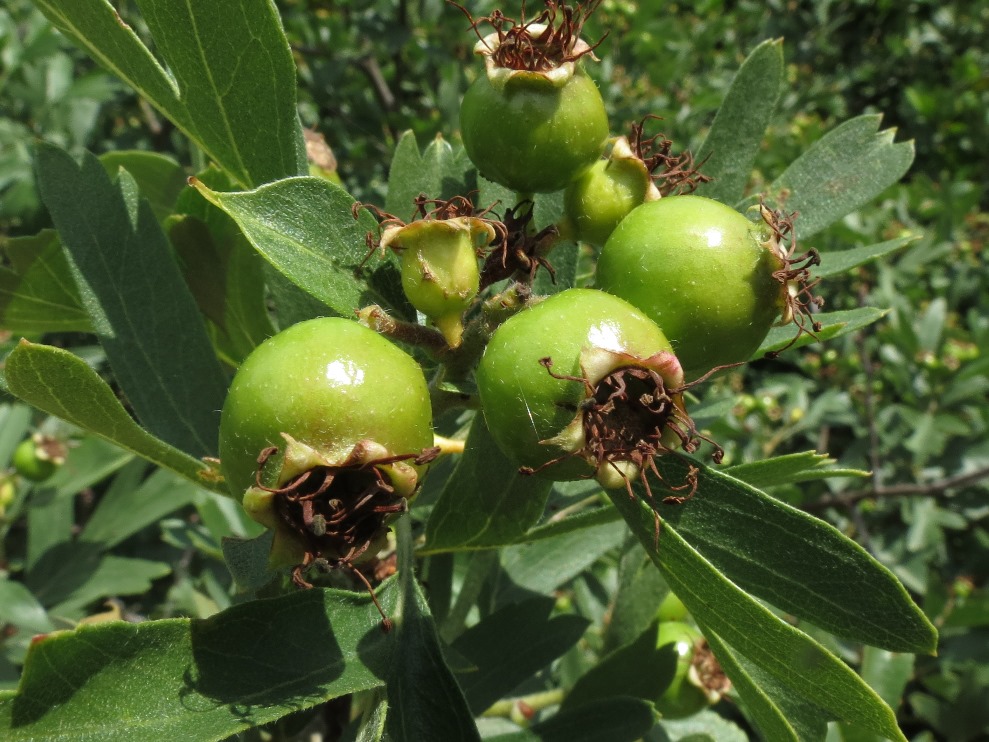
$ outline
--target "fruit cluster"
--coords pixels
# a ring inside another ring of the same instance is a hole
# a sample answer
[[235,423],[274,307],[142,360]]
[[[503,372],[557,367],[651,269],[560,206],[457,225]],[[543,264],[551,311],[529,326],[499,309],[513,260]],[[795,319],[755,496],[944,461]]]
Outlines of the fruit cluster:
[[[355,217],[365,208],[379,219],[379,231],[368,236],[368,258],[390,249],[399,255],[403,292],[425,323],[405,323],[372,306],[358,309],[359,321],[331,317],[297,324],[264,343],[241,365],[223,409],[220,448],[224,477],[254,518],[275,530],[272,562],[294,566],[293,579],[302,586],[309,566],[349,566],[378,550],[390,517],[403,512],[439,448],[433,448],[432,413],[444,381],[476,386],[479,405],[494,441],[522,472],[557,480],[595,478],[601,485],[651,497],[657,482],[667,489],[666,501],[691,497],[697,481],[664,482],[655,463],[660,456],[697,450],[704,439],[687,413],[683,394],[716,370],[748,361],[777,321],[812,327],[809,271],[817,254],[796,255],[791,218],[760,204],[754,219],[691,191],[707,180],[689,153],[676,153],[663,135],[645,136],[646,119],[624,137],[610,138],[604,102],[583,65],[595,55],[580,31],[597,2],[574,6],[548,0],[536,18],[513,20],[499,12],[476,20],[461,6],[478,38],[475,49],[486,65],[463,98],[459,122],[465,149],[480,175],[518,194],[515,204],[498,216],[496,206],[477,208],[469,193],[446,201],[422,195],[411,205],[409,222],[369,204],[354,204]],[[545,298],[533,294],[533,280],[540,267],[552,272],[551,251],[560,242],[577,240],[598,252],[595,288],[570,288]],[[539,230],[534,222],[534,194],[563,191],[564,218]],[[435,376],[428,384],[421,367],[398,343],[415,344],[432,358]]]

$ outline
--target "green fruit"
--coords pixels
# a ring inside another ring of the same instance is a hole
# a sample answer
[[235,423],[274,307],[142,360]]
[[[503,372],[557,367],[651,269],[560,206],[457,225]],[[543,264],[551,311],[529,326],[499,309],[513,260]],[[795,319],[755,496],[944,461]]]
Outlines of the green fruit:
[[681,621],[687,617],[688,611],[686,607],[674,592],[668,592],[657,610],[656,617],[659,620],[664,622],[675,621]]
[[753,222],[730,207],[713,200],[697,196],[685,195],[667,197],[638,206],[620,223],[603,247],[597,267],[597,286],[636,305],[664,329],[682,363],[687,379],[695,379],[715,367],[747,361],[757,350],[778,317],[787,307],[788,283],[779,274],[788,266],[772,230],[763,221]]
[[472,217],[458,217],[450,219],[414,221],[408,225],[389,227],[382,237],[380,246],[398,249],[401,256],[401,272],[403,289],[411,304],[430,319],[443,335],[450,347],[459,347],[463,332],[463,316],[478,293],[480,274],[477,259],[477,251],[495,239],[495,229],[485,220]]
[[633,152],[628,138],[620,137],[615,142],[607,159],[600,160],[570,183],[564,193],[564,213],[577,238],[598,247],[603,246],[618,224],[635,208],[647,201],[658,199],[660,194],[644,161]]
[[[418,364],[398,347],[357,322],[340,318],[320,318],[296,324],[259,345],[241,365],[230,387],[221,415],[220,440],[221,468],[229,488],[255,520],[275,530],[272,565],[308,563],[317,558],[349,562],[371,549],[385,534],[384,516],[401,511],[418,486],[423,462],[415,461],[432,445],[431,412],[427,383]],[[260,467],[263,471],[262,486],[254,486]],[[303,584],[297,567],[296,581]]]
[[[616,297],[590,289],[570,289],[552,296],[510,318],[493,335],[477,370],[477,383],[487,426],[502,451],[519,464],[555,481],[595,475],[605,487],[615,487],[639,475],[643,461],[633,451],[642,442],[657,455],[682,443],[672,428],[689,426],[679,390],[683,383],[679,365],[663,332],[637,309]],[[661,411],[654,415],[641,409],[642,400],[658,391],[665,393]],[[628,382],[628,399],[616,398],[610,408],[606,401],[615,392],[616,384]],[[593,421],[597,432],[590,431],[589,421]],[[605,443],[606,432],[616,435]]]
[[676,656],[676,670],[671,683],[655,701],[654,705],[665,719],[678,719],[688,717],[704,709],[720,698],[720,694],[712,698],[699,684],[696,670],[693,670],[693,664],[699,650],[704,644],[703,636],[694,628],[688,624],[677,622],[661,622],[659,626],[656,643],[657,648],[671,646]]
[[[49,479],[64,461],[64,455],[52,455],[51,446],[47,446],[43,437],[38,436],[25,439],[16,447],[12,457],[12,464],[16,472],[21,476],[31,481],[40,482]],[[55,443],[61,449],[65,447],[61,444]]]
[[484,177],[520,193],[553,192],[565,188],[569,182],[594,163],[603,152],[609,133],[608,121],[603,101],[595,83],[581,69],[577,68],[562,81],[537,72],[513,71],[504,76],[481,75],[466,92],[460,110],[460,125],[464,145],[470,158]]
[[422,369],[409,355],[387,340],[357,322],[340,318],[320,318],[297,324],[266,340],[248,356],[233,379],[222,411],[219,443],[222,473],[233,495],[240,497],[254,482],[258,456],[266,447],[284,447],[283,433],[319,452],[328,461],[343,462],[359,441],[371,440],[393,455],[417,452],[432,445],[431,414],[428,391]]

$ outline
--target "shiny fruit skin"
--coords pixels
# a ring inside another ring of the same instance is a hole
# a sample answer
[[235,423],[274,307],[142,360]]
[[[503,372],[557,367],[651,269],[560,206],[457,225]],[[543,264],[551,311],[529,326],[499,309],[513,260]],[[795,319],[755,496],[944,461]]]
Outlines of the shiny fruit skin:
[[783,267],[783,261],[767,244],[769,237],[765,223],[753,222],[727,205],[696,195],[669,196],[637,207],[619,224],[602,249],[597,268],[596,286],[636,305],[665,330],[690,381],[715,367],[747,361],[759,347],[780,314],[786,299],[786,286],[772,275]]
[[593,164],[603,152],[610,131],[603,101],[595,83],[579,69],[560,87],[537,73],[519,73],[497,87],[486,74],[479,76],[466,92],[460,110],[460,125],[464,145],[470,158],[484,177],[520,193],[554,192],[565,188],[570,181]]
[[672,644],[677,658],[676,671],[670,684],[654,703],[657,710],[667,719],[678,719],[688,717],[706,708],[710,703],[704,691],[689,680],[689,673],[697,645],[703,638],[701,634],[689,624],[677,622],[661,622],[657,634],[657,649]]
[[[581,376],[580,357],[583,349],[597,347],[645,358],[670,349],[670,344],[661,330],[641,312],[623,300],[597,290],[574,288],[556,294],[508,319],[492,336],[477,370],[478,389],[488,428],[503,452],[521,465],[537,468],[560,454],[554,448],[540,443],[555,436],[573,420],[587,391],[580,383],[553,378],[539,360],[550,356],[556,375]],[[544,469],[540,475],[557,480],[572,479],[588,475],[590,468],[583,460],[573,458]]]
[[258,454],[268,446],[284,447],[283,432],[316,449],[331,460],[343,460],[360,440],[372,440],[394,455],[416,453],[432,445],[431,409],[426,381],[418,364],[396,345],[354,321],[341,318],[317,318],[291,326],[258,346],[241,365],[231,384],[221,415],[220,438],[221,467],[230,491],[239,498],[254,483]]

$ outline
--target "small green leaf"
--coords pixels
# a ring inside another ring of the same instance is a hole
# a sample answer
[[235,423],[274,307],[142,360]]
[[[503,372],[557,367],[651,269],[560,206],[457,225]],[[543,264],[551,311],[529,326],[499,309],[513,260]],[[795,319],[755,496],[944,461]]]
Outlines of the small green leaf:
[[419,742],[423,740],[481,740],[466,700],[443,656],[435,624],[429,611],[428,604],[413,572],[412,540],[410,518],[403,518],[396,525],[399,573],[397,607],[390,613],[395,623],[391,632],[393,649],[387,669],[387,692],[389,711],[386,726],[389,738],[395,742]]
[[6,382],[11,393],[33,406],[95,434],[128,451],[175,472],[195,483],[222,493],[226,491],[216,472],[209,469],[200,461],[157,439],[133,421],[107,384],[83,361],[68,351],[22,341],[7,358],[4,369]]
[[[473,174],[474,169],[463,148],[459,146],[455,149],[439,134],[421,154],[414,133],[408,130],[401,137],[394,153],[389,173],[388,192],[384,210],[406,222],[411,221],[415,211],[414,201],[421,193],[432,199],[449,199],[458,195],[465,196],[475,188]],[[490,204],[479,204],[483,207]]]
[[134,178],[143,197],[146,198],[159,221],[163,220],[172,213],[178,196],[186,187],[187,176],[182,167],[172,158],[159,153],[136,150],[119,150],[102,154],[99,159],[111,179],[116,177],[120,169],[124,169]]
[[[169,575],[172,570],[168,563],[110,555],[95,557],[83,544],[59,549],[43,556],[30,576],[36,595],[51,607],[50,613],[61,618],[80,619],[86,612],[86,607],[108,597],[146,594],[151,589],[153,581]],[[46,574],[43,588],[37,580],[39,573]]]
[[812,333],[806,332],[790,345],[791,341],[798,333],[798,329],[793,325],[773,328],[751,360],[761,359],[766,353],[784,350],[793,350],[816,342],[834,339],[861,329],[880,320],[891,311],[867,307],[861,307],[856,309],[821,313],[812,315],[814,320],[822,323],[822,329]]
[[[738,587],[685,541],[669,521],[663,524],[659,546],[655,543],[653,510],[641,499],[631,501],[623,490],[611,493],[613,501],[663,574],[666,581],[701,625],[716,633],[754,664],[792,692],[826,709],[833,718],[860,725],[899,741],[906,742],[892,711],[847,665],[797,629],[782,620]],[[754,562],[758,557],[745,554],[743,559]],[[745,530],[733,521],[729,528]]]
[[[697,494],[681,505],[659,505],[663,520],[674,527],[703,557],[740,587],[781,609],[839,636],[898,651],[933,652],[937,641],[937,632],[892,573],[857,544],[827,523],[783,503],[731,477],[693,461],[689,465],[697,468]],[[666,457],[658,464],[666,482],[678,483],[688,478],[688,463],[678,457]],[[635,487],[640,497],[646,497],[639,482]],[[722,633],[733,647],[735,643]]]
[[654,725],[654,713],[651,704],[641,700],[625,697],[618,697],[590,703],[565,712],[561,712],[524,730],[485,738],[487,742],[634,742],[643,738]]
[[188,481],[181,479],[175,474],[166,470],[156,470],[137,487],[110,488],[100,500],[98,506],[87,521],[80,538],[87,542],[100,544],[103,549],[108,549],[178,509],[194,501],[200,488]]
[[426,554],[452,550],[487,548],[514,543],[522,539],[527,529],[536,523],[542,513],[552,483],[542,478],[518,474],[518,465],[508,460],[500,451],[488,431],[482,415],[478,414],[474,419],[467,440],[466,449],[434,507],[426,527],[426,543],[418,553]]
[[920,239],[921,235],[912,234],[880,243],[837,251],[828,251],[821,253],[821,265],[811,270],[815,277],[824,277],[843,274],[854,268],[876,259],[883,257],[903,248]]
[[454,650],[472,663],[473,667],[459,676],[460,684],[473,713],[480,714],[492,704],[560,657],[578,642],[590,623],[582,617],[573,615],[550,616],[556,603],[553,598],[540,597],[518,603],[510,604],[490,614],[459,636],[451,645]]
[[349,317],[360,307],[376,304],[409,316],[394,255],[388,254],[384,260],[372,255],[365,266],[361,267],[368,255],[365,237],[370,232],[377,233],[377,224],[366,210],[355,220],[352,211],[354,199],[340,187],[316,177],[298,177],[282,180],[248,192],[217,192],[196,179],[193,184],[202,195],[233,218],[252,245],[270,264],[293,283],[323,303],[338,315]]
[[[0,734],[7,742],[64,739],[76,742],[129,742],[136,739],[221,740],[242,731],[339,696],[380,686],[395,642],[380,630],[380,616],[366,593],[313,589],[284,597],[236,606],[205,620],[169,619],[135,624],[122,622],[87,625],[70,632],[57,632],[31,644],[18,693],[0,696]],[[393,610],[396,594],[393,583],[376,591],[386,610]]]
[[763,488],[836,477],[868,477],[870,472],[860,470],[834,467],[835,460],[824,454],[819,454],[813,451],[807,451],[737,465],[725,468],[723,472],[756,488]]
[[91,325],[57,235],[54,230],[44,230],[35,236],[4,239],[0,244],[3,253],[9,261],[11,267],[0,267],[0,326],[15,333],[80,332],[91,332]]
[[695,193],[733,205],[741,199],[751,173],[754,160],[780,95],[784,70],[782,39],[762,41],[748,56],[737,73],[717,113],[705,140],[696,154],[696,162],[703,163],[701,172],[712,177],[712,181],[700,185]]
[[579,678],[567,695],[561,707],[561,712],[595,701],[618,696],[627,696],[654,702],[670,684],[675,676],[678,657],[675,645],[671,643],[660,648],[656,646],[658,629],[657,623],[652,623],[632,642],[613,651]]
[[905,174],[914,159],[913,141],[894,143],[895,128],[880,131],[881,115],[863,115],[841,124],[814,144],[794,162],[767,189],[767,197],[783,206],[788,211],[800,214],[795,224],[798,237],[804,240],[870,201]]
[[55,627],[45,610],[28,588],[22,584],[11,580],[7,577],[2,577],[0,581],[0,624],[10,625],[22,630],[33,633],[46,633],[52,631]]
[[213,352],[200,315],[176,265],[166,239],[146,201],[140,200],[133,180],[123,171],[114,183],[94,156],[86,153],[80,166],[66,151],[41,143],[36,150],[39,188],[67,252],[82,298],[117,380],[139,418],[150,431],[172,445],[196,456],[216,454],[219,419],[227,382]]
[[273,580],[275,575],[268,567],[274,532],[267,530],[254,538],[227,537],[222,539],[222,548],[224,560],[239,589],[246,592],[258,590]]
[[301,128],[296,110],[296,68],[274,5],[266,0],[238,0],[232,3],[190,3],[183,0],[139,0],[138,4],[162,61],[157,60],[108,0],[37,0],[36,5],[60,31],[80,45],[101,65],[125,81],[181,129],[216,162],[247,187],[307,171]]

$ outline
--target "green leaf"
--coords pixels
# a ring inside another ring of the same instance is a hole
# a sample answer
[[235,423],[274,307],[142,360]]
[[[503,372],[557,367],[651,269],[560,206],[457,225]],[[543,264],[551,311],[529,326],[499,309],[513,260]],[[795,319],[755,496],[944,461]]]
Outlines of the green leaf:
[[425,597],[414,575],[410,518],[402,518],[395,524],[398,543],[399,589],[397,605],[390,615],[394,620],[392,652],[388,668],[387,692],[389,711],[386,726],[389,738],[395,742],[419,742],[423,740],[481,740],[466,700],[443,656],[436,628]]
[[780,351],[789,346],[787,350],[793,350],[816,342],[834,339],[859,330],[878,321],[887,315],[890,310],[867,307],[861,307],[855,309],[821,313],[813,315],[814,320],[821,322],[822,329],[811,334],[808,332],[801,335],[796,341],[789,345],[798,332],[797,327],[791,324],[786,326],[772,328],[760,347],[751,360],[761,359],[767,352]]
[[751,736],[735,723],[727,719],[711,709],[705,709],[699,713],[685,718],[676,720],[666,719],[661,720],[660,725],[668,742],[750,742]]
[[504,457],[488,431],[483,416],[479,414],[474,417],[464,452],[435,505],[426,526],[426,543],[418,553],[425,554],[454,550],[488,548],[522,541],[526,530],[537,522],[542,513],[552,483],[546,479],[518,474],[518,465]]
[[201,488],[167,470],[156,470],[137,487],[111,487],[103,497],[87,522],[80,537],[82,541],[99,544],[104,549],[108,549],[178,509],[194,501]]
[[143,197],[147,199],[158,220],[162,221],[172,213],[178,196],[187,186],[187,177],[183,168],[172,158],[159,153],[134,150],[119,150],[101,155],[99,159],[107,173],[112,179],[116,177],[120,169],[124,169],[134,178]]
[[824,739],[827,729],[827,718],[820,708],[794,694],[771,675],[735,652],[708,628],[702,626],[702,632],[724,671],[728,676],[745,709],[765,738],[782,742],[817,742]]
[[[183,275],[201,310],[214,325],[218,350],[232,366],[237,366],[258,344],[275,333],[268,311],[264,269],[266,264],[243,235],[235,222],[221,210],[201,197],[195,189],[187,188],[179,198],[175,209],[181,213],[170,220],[167,228],[169,239],[178,256]],[[203,182],[215,189],[232,187],[232,182],[221,171],[211,168],[198,175]]]
[[441,135],[437,135],[421,155],[414,133],[407,130],[400,138],[391,162],[385,210],[406,222],[411,221],[415,210],[414,200],[422,193],[431,199],[449,199],[458,195],[465,196],[476,187],[472,178],[474,168],[462,147],[453,148]]
[[222,548],[224,560],[239,589],[244,592],[257,590],[271,582],[275,575],[268,567],[274,532],[266,529],[263,533],[251,539],[236,537],[227,537],[222,539]]
[[[697,494],[681,505],[660,505],[661,516],[709,562],[740,587],[783,610],[839,636],[898,651],[934,652],[938,633],[892,573],[849,538],[825,522],[789,506],[744,483],[701,464],[670,456],[658,463],[666,482],[679,483],[688,478],[688,465],[697,467]],[[635,485],[639,497],[646,497],[640,482]],[[723,638],[735,647],[735,642],[722,632]],[[665,541],[665,529],[659,541]]]
[[0,246],[9,263],[9,267],[0,267],[0,326],[15,333],[91,332],[91,325],[57,235],[54,230],[44,230],[35,236],[3,239]]
[[678,657],[674,643],[667,644],[661,648],[656,646],[658,627],[657,623],[652,623],[633,641],[609,653],[577,680],[562,704],[561,712],[595,701],[618,696],[627,696],[654,702],[671,683],[675,675]]
[[55,627],[45,610],[28,588],[22,584],[11,580],[7,577],[2,577],[0,581],[0,624],[9,625],[31,633],[46,633],[52,631]]
[[768,199],[779,203],[788,211],[800,214],[795,223],[797,237],[804,240],[870,201],[903,176],[913,162],[914,146],[912,141],[893,144],[896,129],[879,130],[881,115],[863,115],[841,124],[814,144],[785,170],[766,190]]
[[550,616],[556,603],[553,598],[539,597],[518,603],[510,604],[488,615],[457,638],[452,645],[453,650],[472,663],[473,667],[459,676],[460,684],[473,712],[477,715],[564,654],[579,641],[590,623],[582,617],[574,615]]
[[561,712],[524,730],[485,738],[487,742],[634,742],[641,739],[654,725],[654,712],[651,705],[638,699],[619,697],[587,704],[565,712]]
[[504,548],[499,555],[502,568],[510,579],[499,585],[501,591],[497,598],[502,602],[517,599],[519,593],[530,592],[540,594],[547,594],[574,578],[607,553],[621,545],[627,536],[627,527],[619,520],[528,543],[522,543]]
[[156,438],[139,426],[127,413],[111,389],[86,363],[70,352],[57,348],[22,341],[6,359],[4,373],[10,392],[32,406],[74,424],[158,465],[172,470],[191,481],[221,493],[226,492],[217,472],[208,468],[205,464]]
[[903,248],[920,239],[921,235],[913,234],[871,245],[835,251],[828,251],[821,253],[821,264],[812,270],[815,277],[824,277],[843,274],[854,268],[876,259],[883,257]]
[[[172,569],[167,563],[112,555],[98,556],[84,544],[61,546],[43,556],[29,577],[36,595],[48,605],[52,616],[74,619],[83,617],[87,606],[108,597],[146,594],[151,589],[153,581],[169,575]],[[40,572],[45,574],[43,586],[37,579]]]
[[[672,523],[664,522],[659,545],[654,542],[654,517],[652,509],[641,499],[631,500],[622,489],[612,492],[613,501],[663,574],[667,582],[699,623],[716,633],[753,663],[795,694],[826,709],[833,718],[861,725],[895,740],[905,741],[892,711],[847,665],[797,629],[779,618],[738,587],[685,541]],[[745,530],[738,522],[732,522],[724,525],[725,530]],[[742,559],[755,562],[760,555],[743,554]],[[705,498],[699,493],[691,502]]]
[[360,267],[367,257],[366,234],[377,231],[377,223],[365,210],[356,221],[352,213],[354,199],[343,189],[320,178],[298,177],[279,181],[248,192],[215,192],[199,180],[192,183],[202,195],[233,218],[252,245],[270,264],[292,282],[341,316],[351,317],[356,309],[371,304],[378,304],[388,309],[398,309],[402,316],[409,316],[394,255],[388,255],[384,261],[372,255],[364,269]]
[[[218,740],[338,696],[380,686],[396,641],[380,630],[380,616],[366,593],[314,589],[275,599],[236,606],[205,620],[169,619],[136,624],[117,622],[81,626],[74,631],[53,633],[31,645],[17,695],[0,696],[0,736],[10,742],[65,739],[75,742],[129,741],[137,739]],[[387,611],[394,607],[396,592],[392,583],[376,592]]]
[[[900,703],[907,685],[913,674],[915,657],[909,654],[899,654],[872,647],[866,647],[863,653],[861,671],[863,679],[892,707],[896,708]],[[842,742],[881,742],[880,738],[859,728],[844,726],[841,731]]]
[[703,164],[701,172],[712,177],[712,181],[700,185],[695,193],[733,205],[742,199],[759,148],[781,92],[784,68],[782,39],[764,41],[751,52],[738,71],[717,113],[705,140],[696,154],[696,161]]
[[763,488],[836,477],[868,477],[870,472],[854,469],[834,467],[835,460],[826,455],[811,451],[790,454],[728,467],[722,470],[726,474],[743,481],[755,488]]
[[36,0],[35,5],[66,35],[82,47],[100,64],[121,78],[171,120],[224,169],[246,187],[306,172],[306,163],[297,113],[295,66],[274,5],[267,0],[239,0],[233,3],[190,3],[183,0],[139,0],[138,4],[162,61],[157,60],[107,0]]
[[139,417],[151,432],[174,446],[196,456],[216,454],[220,412],[228,383],[215,357],[200,315],[175,263],[165,237],[146,201],[140,201],[133,181],[125,172],[113,183],[96,158],[86,152],[80,167],[67,152],[43,143],[37,148],[37,168],[40,191],[65,247],[85,306],[117,380]]

